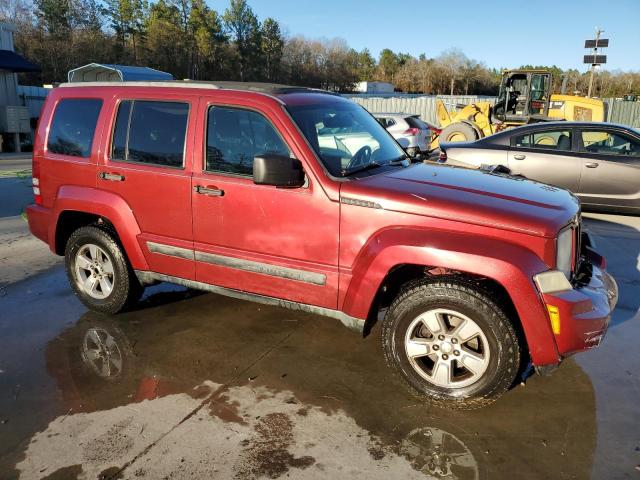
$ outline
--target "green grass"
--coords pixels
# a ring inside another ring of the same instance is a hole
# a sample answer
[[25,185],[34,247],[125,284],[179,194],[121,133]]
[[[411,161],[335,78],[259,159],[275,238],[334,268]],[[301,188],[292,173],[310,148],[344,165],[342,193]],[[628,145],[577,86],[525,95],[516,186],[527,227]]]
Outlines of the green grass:
[[0,177],[10,177],[27,178],[31,177],[32,171],[31,169],[24,169],[24,170],[0,172]]

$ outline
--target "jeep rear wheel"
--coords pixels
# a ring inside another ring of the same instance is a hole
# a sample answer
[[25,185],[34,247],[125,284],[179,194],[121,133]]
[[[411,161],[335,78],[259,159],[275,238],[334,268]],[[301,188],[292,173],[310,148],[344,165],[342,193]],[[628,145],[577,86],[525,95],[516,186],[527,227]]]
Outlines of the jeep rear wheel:
[[116,239],[106,230],[96,226],[86,226],[78,229],[70,236],[65,249],[65,264],[69,280],[74,291],[81,301],[89,308],[103,313],[114,314],[131,305],[139,299],[143,290]]
[[511,323],[500,306],[492,301],[488,293],[473,284],[460,280],[429,281],[425,279],[408,285],[398,296],[385,315],[382,332],[383,347],[387,364],[397,372],[412,391],[437,406],[454,409],[470,409],[479,408],[494,401],[512,385],[518,371],[520,360],[520,348],[518,338]]

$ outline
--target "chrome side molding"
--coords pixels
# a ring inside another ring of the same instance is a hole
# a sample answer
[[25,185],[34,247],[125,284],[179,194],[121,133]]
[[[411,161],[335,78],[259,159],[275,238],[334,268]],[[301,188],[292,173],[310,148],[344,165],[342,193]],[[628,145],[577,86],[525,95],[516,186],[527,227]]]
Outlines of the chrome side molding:
[[194,251],[190,249],[179,247],[172,246],[149,241],[147,241],[147,246],[150,252],[165,255],[172,256],[189,260],[194,260]]
[[195,259],[198,261],[261,274],[288,279],[321,286],[325,285],[326,281],[326,276],[319,273],[268,264],[231,257],[195,251]]
[[147,246],[150,252],[182,258],[226,267],[276,277],[322,286],[326,285],[326,275],[321,273],[270,264],[226,256],[209,253],[147,241]]

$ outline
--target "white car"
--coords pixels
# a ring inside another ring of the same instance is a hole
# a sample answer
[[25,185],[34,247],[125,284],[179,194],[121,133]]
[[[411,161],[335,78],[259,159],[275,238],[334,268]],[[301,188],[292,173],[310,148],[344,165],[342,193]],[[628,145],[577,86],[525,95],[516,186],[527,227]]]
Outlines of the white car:
[[[373,113],[374,116],[382,126],[386,128],[396,140],[405,139],[409,142],[406,151],[412,158],[421,153],[428,153],[431,149],[432,134],[438,130],[435,126],[430,125],[419,118],[419,115],[398,113]],[[400,142],[403,144],[407,142]]]

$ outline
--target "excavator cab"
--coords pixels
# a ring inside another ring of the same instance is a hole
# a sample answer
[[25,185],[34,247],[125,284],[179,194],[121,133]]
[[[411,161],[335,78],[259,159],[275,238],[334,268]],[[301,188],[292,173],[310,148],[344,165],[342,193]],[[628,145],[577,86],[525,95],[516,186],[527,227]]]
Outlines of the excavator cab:
[[548,113],[549,105],[550,73],[542,71],[528,70],[504,71],[497,99],[492,109],[492,117],[496,120],[511,125],[515,125],[546,120]]

